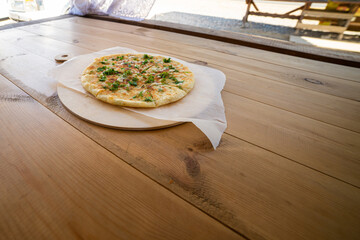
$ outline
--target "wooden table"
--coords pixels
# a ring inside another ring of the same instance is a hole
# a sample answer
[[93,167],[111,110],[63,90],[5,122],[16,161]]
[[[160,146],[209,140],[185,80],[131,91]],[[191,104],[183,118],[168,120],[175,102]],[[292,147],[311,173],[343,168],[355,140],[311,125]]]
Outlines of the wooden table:
[[[78,17],[70,17],[1,31],[0,40],[0,239],[284,239],[360,239],[360,69],[321,62],[185,35],[125,24]],[[48,70],[56,66],[54,56],[65,53],[84,54],[115,46],[128,47],[137,50],[164,54],[219,69],[227,75],[227,81],[222,96],[225,104],[228,127],[217,150],[213,150],[209,141],[193,124],[188,123],[162,130],[146,131],[127,131],[108,129],[85,122],[65,110],[58,98],[54,81],[46,75]]]

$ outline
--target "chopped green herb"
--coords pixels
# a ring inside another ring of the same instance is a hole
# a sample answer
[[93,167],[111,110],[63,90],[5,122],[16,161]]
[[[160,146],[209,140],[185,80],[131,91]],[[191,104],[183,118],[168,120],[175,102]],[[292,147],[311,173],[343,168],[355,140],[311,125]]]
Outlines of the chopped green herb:
[[143,91],[142,91],[137,95],[133,96],[133,98],[139,97],[143,97]]
[[174,69],[176,68],[171,65],[169,65],[169,69]]
[[163,92],[164,90],[161,88],[158,89],[159,92]]
[[146,72],[150,67],[150,66],[146,68],[141,72],[142,74]]
[[175,72],[179,72],[176,68],[174,71]]
[[103,62],[99,62],[102,64],[106,64],[106,62],[102,61]]
[[171,58],[166,59],[165,57],[163,60],[164,63],[170,63],[171,62]]
[[148,63],[148,62],[147,58],[146,60],[142,62],[142,65],[144,65]]
[[147,55],[149,54],[144,54],[143,57],[143,59],[152,59],[154,57],[152,56]]
[[124,78],[125,77],[132,75],[132,74],[131,70],[126,70],[123,74]]
[[119,84],[119,82],[117,81],[113,83],[110,89],[111,90],[113,91],[118,90]]
[[108,89],[108,87],[107,86],[103,86],[104,89]]
[[144,100],[144,101],[149,102],[153,102],[153,99],[150,97],[146,97]]
[[120,84],[119,87],[125,87],[127,85],[125,84]]
[[103,81],[101,82],[106,81],[106,77],[104,75],[100,75],[99,81]]
[[154,63],[154,60],[150,60],[151,63]]
[[173,80],[175,84],[183,83],[185,81],[180,81],[176,79],[176,78],[172,76],[173,77],[169,77],[169,79]]
[[162,78],[170,77],[169,76],[169,72],[162,72],[159,76]]
[[180,89],[182,90],[184,89],[180,86],[176,86]]
[[130,88],[128,87],[125,88],[127,89],[125,90],[130,91]]
[[132,59],[136,60],[134,61],[137,61],[139,59],[136,57]]
[[105,66],[97,68],[97,72],[103,71],[107,69],[106,68],[108,67]]
[[164,84],[166,84],[166,79],[161,79],[161,83]]
[[119,60],[123,60],[124,58],[124,56],[117,56],[116,60],[119,61]]
[[137,82],[139,79],[136,77],[135,77],[131,80]]
[[112,63],[112,65],[115,65],[115,63]]
[[138,69],[139,69],[139,66],[137,65],[133,66]]
[[93,71],[89,71],[89,74],[93,74],[95,72]]
[[108,59],[103,59],[106,61],[108,61]]
[[110,68],[103,72],[104,75],[113,75],[118,73],[120,73],[112,68]]
[[153,83],[154,81],[154,76],[153,75],[149,75],[149,76],[146,82],[144,83]]
[[129,81],[129,84],[133,86],[137,86],[137,82],[135,81],[136,82],[132,81]]

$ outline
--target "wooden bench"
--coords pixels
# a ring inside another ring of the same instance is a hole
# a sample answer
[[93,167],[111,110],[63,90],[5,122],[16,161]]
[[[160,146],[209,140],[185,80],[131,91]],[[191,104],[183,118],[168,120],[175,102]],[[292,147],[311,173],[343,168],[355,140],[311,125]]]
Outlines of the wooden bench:
[[[353,17],[360,5],[359,1],[332,1],[335,3],[347,3],[351,4],[350,10],[348,13],[330,12],[322,10],[314,10],[310,9],[312,3],[328,3],[327,0],[277,0],[274,1],[289,2],[303,2],[304,5],[288,12],[283,14],[261,12],[253,0],[246,0],[247,5],[247,9],[245,15],[243,19],[243,28],[248,21],[248,15],[264,16],[280,18],[294,19],[298,20],[296,27],[296,33],[298,34],[301,29],[316,30],[334,32],[339,34],[337,39],[342,39],[344,31],[348,28]],[[321,25],[313,24],[306,24],[302,22],[303,19],[320,20],[330,19],[345,20],[343,23],[336,26]],[[290,15],[293,13],[298,11],[302,11],[300,15]],[[251,5],[253,5],[256,11],[250,11]]]

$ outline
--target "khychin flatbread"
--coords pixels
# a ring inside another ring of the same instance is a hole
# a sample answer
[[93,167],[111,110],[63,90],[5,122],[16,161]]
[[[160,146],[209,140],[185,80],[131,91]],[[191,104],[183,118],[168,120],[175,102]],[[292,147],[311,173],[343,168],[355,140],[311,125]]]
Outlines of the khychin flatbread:
[[85,69],[81,78],[81,83],[84,88],[98,99],[111,104],[129,107],[144,107],[146,108],[157,107],[177,101],[184,97],[190,92],[194,85],[195,81],[193,73],[185,65],[166,57],[143,54],[116,54],[98,58]]

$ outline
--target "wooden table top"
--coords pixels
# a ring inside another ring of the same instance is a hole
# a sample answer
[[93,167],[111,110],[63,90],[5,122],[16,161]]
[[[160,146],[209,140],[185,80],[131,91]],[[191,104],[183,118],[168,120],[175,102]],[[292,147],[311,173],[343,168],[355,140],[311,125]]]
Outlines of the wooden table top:
[[[300,58],[186,35],[119,23],[78,17],[69,17],[0,31],[0,239],[257,239],[359,239],[360,233],[360,69]],[[58,54],[71,53],[77,56],[115,46],[127,47],[140,51],[158,53],[219,69],[226,74],[227,82],[222,93],[228,125],[217,150],[213,150],[207,138],[191,123],[155,131],[124,131],[100,127],[79,119],[64,109],[56,94],[56,82],[47,76],[47,71],[57,65],[53,58]]]

